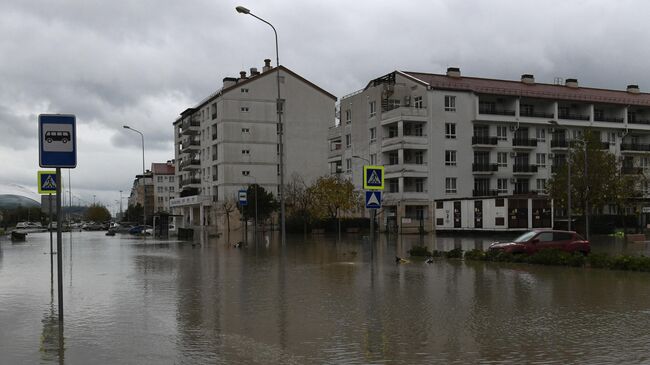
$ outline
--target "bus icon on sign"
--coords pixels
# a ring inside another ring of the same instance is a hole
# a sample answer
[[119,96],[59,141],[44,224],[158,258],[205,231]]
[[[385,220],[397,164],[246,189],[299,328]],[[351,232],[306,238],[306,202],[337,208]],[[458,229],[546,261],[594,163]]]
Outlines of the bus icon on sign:
[[47,143],[51,143],[54,141],[60,141],[63,143],[67,143],[70,139],[70,132],[66,131],[47,131],[45,134],[45,138]]

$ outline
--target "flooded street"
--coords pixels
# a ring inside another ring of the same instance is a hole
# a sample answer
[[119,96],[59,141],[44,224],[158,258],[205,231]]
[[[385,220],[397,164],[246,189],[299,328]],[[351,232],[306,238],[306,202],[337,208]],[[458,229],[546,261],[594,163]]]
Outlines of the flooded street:
[[[56,270],[51,282],[48,233],[30,234],[26,243],[14,244],[3,238],[0,248],[0,363],[133,364],[213,363],[222,364],[350,364],[481,363],[598,364],[650,362],[650,274],[591,269],[441,260],[428,265],[420,259],[396,265],[395,256],[408,257],[407,250],[421,239],[416,236],[392,237],[380,236],[374,246],[361,236],[344,236],[340,242],[334,236],[289,237],[286,249],[279,248],[277,236],[238,250],[215,238],[196,244],[175,241],[145,240],[124,236],[107,237],[101,232],[63,234],[64,298],[64,350],[59,352],[56,298]],[[423,242],[431,248],[446,250],[459,246],[467,249],[487,247],[492,238],[424,237]],[[595,241],[593,252],[649,252],[648,244],[629,245],[606,238]]]

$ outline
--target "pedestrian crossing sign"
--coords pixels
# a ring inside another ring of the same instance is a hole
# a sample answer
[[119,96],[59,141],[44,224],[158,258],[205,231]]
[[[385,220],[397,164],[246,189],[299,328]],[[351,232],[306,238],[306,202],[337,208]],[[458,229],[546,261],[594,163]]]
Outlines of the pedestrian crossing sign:
[[364,165],[363,171],[364,183],[364,190],[384,190],[384,166]]
[[56,178],[56,171],[38,171],[38,192],[41,194],[56,194],[57,189],[56,187],[57,183]]

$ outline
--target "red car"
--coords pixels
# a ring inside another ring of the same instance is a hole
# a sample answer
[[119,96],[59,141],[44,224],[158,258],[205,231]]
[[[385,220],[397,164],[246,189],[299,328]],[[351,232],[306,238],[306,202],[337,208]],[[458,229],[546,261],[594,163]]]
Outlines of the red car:
[[581,236],[573,231],[545,230],[533,230],[525,233],[515,239],[511,242],[507,242],[503,243],[499,242],[492,243],[489,247],[489,251],[500,251],[510,253],[519,253],[532,254],[544,249],[557,249],[568,252],[577,252],[586,255],[590,253],[590,242],[586,240]]

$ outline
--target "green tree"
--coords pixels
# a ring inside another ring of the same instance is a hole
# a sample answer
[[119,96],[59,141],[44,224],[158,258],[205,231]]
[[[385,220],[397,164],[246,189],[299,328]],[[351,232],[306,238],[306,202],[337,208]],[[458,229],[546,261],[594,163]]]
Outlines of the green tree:
[[257,205],[257,215],[259,221],[263,222],[270,217],[273,212],[277,211],[279,204],[273,195],[262,187],[256,184],[251,184],[247,190],[247,200],[248,204],[245,206],[239,206],[240,211],[246,221],[248,221],[255,218],[256,212],[256,203]]
[[335,219],[340,218],[342,213],[350,211],[358,206],[360,201],[360,195],[354,191],[354,186],[350,180],[346,180],[336,175],[319,177],[313,186],[307,189],[308,193],[312,199],[313,203],[310,208],[311,213],[314,217]]
[[126,210],[123,217],[123,221],[131,222],[135,222],[141,224],[142,224],[143,216],[143,206],[138,203],[135,205],[129,205]]
[[[615,204],[621,207],[630,204],[632,198],[639,196],[639,188],[638,183],[646,179],[641,175],[634,176],[627,173],[622,173],[621,168],[616,156],[601,147],[602,143],[598,134],[593,133],[587,130],[582,140],[572,141],[568,154],[571,171],[571,203],[573,212],[583,215],[608,204]],[[548,182],[546,191],[556,204],[566,209],[568,196],[568,165],[566,161]],[[589,207],[589,212],[585,212],[585,202]]]
[[111,214],[105,206],[98,204],[92,204],[86,211],[84,215],[85,219],[89,221],[100,222],[105,222],[111,220]]

